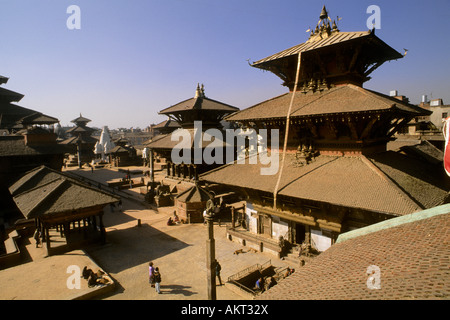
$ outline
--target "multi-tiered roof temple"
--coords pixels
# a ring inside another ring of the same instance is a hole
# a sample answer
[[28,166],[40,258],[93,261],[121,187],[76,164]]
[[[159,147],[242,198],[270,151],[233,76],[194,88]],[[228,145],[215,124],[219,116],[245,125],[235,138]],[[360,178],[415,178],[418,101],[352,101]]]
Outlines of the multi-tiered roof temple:
[[438,205],[446,201],[449,184],[441,166],[436,164],[429,155],[439,150],[426,143],[400,150],[390,150],[389,144],[398,130],[412,119],[430,112],[409,103],[362,87],[373,71],[387,61],[399,59],[403,56],[376,36],[374,30],[357,32],[342,32],[331,22],[324,6],[318,25],[305,42],[252,63],[253,67],[269,71],[281,78],[289,92],[230,115],[224,119],[256,130],[263,129],[279,129],[279,149],[268,152],[280,152],[279,171],[274,175],[259,175],[264,164],[234,163],[223,166],[200,176],[203,181],[230,186],[246,195],[247,201],[243,215],[246,228],[230,228],[229,235],[234,239],[242,239],[259,250],[281,253],[278,241],[281,236],[292,246],[309,245],[322,252],[334,242],[340,233],[381,221]]

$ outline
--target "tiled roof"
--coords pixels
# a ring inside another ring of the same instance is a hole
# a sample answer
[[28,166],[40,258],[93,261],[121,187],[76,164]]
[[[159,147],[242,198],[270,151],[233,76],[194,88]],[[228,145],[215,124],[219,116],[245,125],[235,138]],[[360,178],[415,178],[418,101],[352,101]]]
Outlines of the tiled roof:
[[[253,66],[257,66],[275,60],[295,55],[301,52],[302,53],[334,45],[352,40],[364,38],[371,37],[378,41],[378,42],[383,43],[386,48],[388,46],[378,38],[370,31],[363,31],[361,32],[340,32],[334,33],[329,36],[318,41],[307,41],[305,42],[282,51],[265,58],[257,61],[253,63]],[[388,48],[392,49],[389,51],[391,59],[397,59],[403,57],[397,52],[390,47]]]
[[[296,92],[291,112],[291,117],[308,117],[320,115],[379,111],[395,109],[405,112],[419,115],[424,114],[429,114],[429,111],[391,97],[350,84],[339,86],[321,92],[304,94],[298,91]],[[229,116],[224,120],[231,121],[256,120],[267,119],[286,118],[291,99],[291,93],[287,93],[277,97],[267,100],[256,105],[240,111]]]
[[[179,148],[183,148],[179,144],[183,141],[179,134],[186,134],[185,138],[189,137],[191,142],[189,146],[186,146],[186,148],[194,148],[194,129],[182,129],[180,128],[168,134],[161,135],[156,139],[152,139],[152,141],[146,144],[146,147],[153,149],[172,149],[176,147]],[[201,147],[203,148],[206,147],[212,143],[211,141],[214,141],[214,137],[208,133],[203,132],[203,138],[201,142],[202,143]],[[222,141],[223,146],[227,146],[226,141]],[[175,141],[172,141],[172,137],[174,137]],[[226,135],[223,133],[222,137]]]
[[417,203],[421,205],[423,209],[430,208],[442,204],[448,196],[448,192],[450,189],[448,178],[441,165],[430,164],[419,159],[397,152],[390,151],[370,156],[369,158],[373,163],[377,167],[387,176],[406,194]]
[[239,108],[205,97],[199,97],[197,98],[191,98],[176,104],[176,105],[169,107],[160,111],[159,114],[170,114],[174,112],[180,112],[197,109],[198,110],[209,110],[220,111],[229,113],[234,112],[239,110]]
[[202,188],[196,185],[188,189],[176,196],[176,199],[181,202],[187,203],[190,202],[190,203],[195,202],[204,202],[210,199],[213,197],[209,192]]
[[414,154],[419,158],[424,159],[429,162],[434,164],[438,164],[442,163],[444,154],[441,150],[437,148],[428,141],[427,140],[423,140],[418,143],[414,145],[405,145],[399,148],[408,154]]
[[76,144],[80,142],[83,144],[94,144],[99,141],[95,138],[91,136],[85,135],[81,136],[80,134],[80,136],[76,136],[68,138],[60,142],[60,144],[65,145],[71,145]]
[[80,113],[80,116],[77,118],[71,121],[71,122],[76,123],[80,123],[78,122],[85,123],[90,122],[91,120],[87,118],[83,117]]
[[4,84],[8,82],[9,78],[5,77],[0,75],[0,84]]
[[66,131],[66,133],[76,134],[79,133],[90,133],[95,131],[95,129],[89,127],[75,126]]
[[127,153],[131,150],[128,150],[128,149],[124,147],[119,145],[120,146],[115,146],[114,148],[110,150],[110,153]]
[[[412,176],[412,171],[402,170],[405,159],[401,162],[396,162],[397,168],[391,168],[392,163],[386,162],[380,156],[376,162],[363,156],[347,157],[319,155],[311,164],[303,166],[295,165],[295,155],[287,154],[278,193],[280,195],[329,203],[352,208],[357,208],[396,215],[405,215],[438,204],[442,204],[448,195],[445,184],[439,183],[430,183],[430,178]],[[258,159],[255,164],[249,164],[249,160],[244,164],[235,163],[226,165],[201,175],[200,179],[211,182],[273,193],[278,179],[278,175],[261,175],[261,168],[265,168],[269,165],[262,165]],[[420,162],[410,162],[406,165],[430,174],[434,177],[439,176],[439,172],[432,172],[433,169]],[[412,192],[415,187],[422,188],[422,196],[416,196],[416,192]],[[407,183],[408,179],[413,179],[415,185],[411,186]],[[389,154],[384,157],[390,159]]]
[[24,96],[25,95],[0,87],[0,100],[6,101],[9,102],[17,102],[21,100]]
[[13,104],[2,102],[0,100],[0,128],[8,128],[12,127],[17,124],[53,124],[58,122],[58,119],[46,115],[34,110],[23,107]]
[[19,156],[33,156],[45,154],[62,154],[68,150],[64,146],[59,144],[40,145],[32,146],[27,146],[24,141],[24,136],[0,136],[0,157]]
[[[268,300],[324,300],[333,299],[357,300],[434,299],[450,299],[450,205],[447,205],[429,210],[415,213],[406,217],[398,217],[366,228],[379,228],[372,232],[362,233],[364,228],[356,230],[362,234],[335,244],[302,267],[296,268],[294,273],[264,293],[258,298]],[[380,271],[371,276],[380,279],[379,283],[369,280],[368,268],[375,265]],[[387,223],[394,225],[381,228],[378,225]],[[397,219],[404,219],[399,223],[395,223]],[[379,289],[373,287],[379,284]]]
[[165,128],[169,127],[176,128],[182,127],[177,123],[177,122],[170,119],[169,119],[167,120],[166,120],[151,127],[154,129]]
[[60,121],[56,118],[48,116],[39,112],[30,115],[23,118],[19,120],[19,123],[26,125],[27,124],[54,124],[59,122]]
[[76,210],[106,205],[118,201],[118,198],[107,193],[87,186],[59,172],[44,166],[40,166],[28,172],[10,186],[9,190],[12,196],[14,201],[25,217],[29,219],[35,217],[46,216],[69,213]]

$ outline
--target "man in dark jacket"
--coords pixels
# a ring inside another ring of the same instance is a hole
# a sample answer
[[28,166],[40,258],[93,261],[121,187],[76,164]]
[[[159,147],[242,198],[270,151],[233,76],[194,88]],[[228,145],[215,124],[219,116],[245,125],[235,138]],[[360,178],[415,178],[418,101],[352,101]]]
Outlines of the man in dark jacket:
[[216,276],[219,280],[219,285],[222,286],[221,275],[220,277],[221,266],[217,260],[215,260],[215,262]]

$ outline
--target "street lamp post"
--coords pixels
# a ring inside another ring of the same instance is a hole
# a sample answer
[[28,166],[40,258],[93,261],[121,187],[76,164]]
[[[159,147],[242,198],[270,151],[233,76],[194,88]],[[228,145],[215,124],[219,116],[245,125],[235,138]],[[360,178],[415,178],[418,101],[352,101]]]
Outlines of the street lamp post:
[[[213,223],[213,217],[214,215],[213,206],[207,204],[206,214],[206,218],[208,230],[208,238],[206,242],[207,276],[208,300],[216,300],[216,279],[215,266],[216,268],[215,261],[215,245]],[[207,201],[212,203],[212,199]]]
[[79,139],[77,142],[77,152],[78,162],[78,166],[81,170],[82,165],[81,162],[81,142]]

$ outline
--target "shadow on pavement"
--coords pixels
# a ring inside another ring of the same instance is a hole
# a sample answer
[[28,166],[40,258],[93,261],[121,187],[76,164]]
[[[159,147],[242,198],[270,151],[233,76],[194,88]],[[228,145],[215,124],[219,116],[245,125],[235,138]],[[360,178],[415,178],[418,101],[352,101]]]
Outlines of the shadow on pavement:
[[186,289],[192,288],[190,286],[176,285],[161,285],[161,292],[164,294],[181,294],[185,296],[190,296],[196,294],[198,293]]
[[190,246],[190,245],[171,236],[147,224],[143,224],[140,227],[136,226],[125,229],[111,230],[107,232],[107,242],[112,245],[98,246],[93,250],[87,250],[92,257],[104,268],[109,272],[114,274],[157,259],[174,252]]

